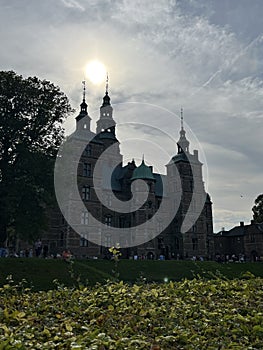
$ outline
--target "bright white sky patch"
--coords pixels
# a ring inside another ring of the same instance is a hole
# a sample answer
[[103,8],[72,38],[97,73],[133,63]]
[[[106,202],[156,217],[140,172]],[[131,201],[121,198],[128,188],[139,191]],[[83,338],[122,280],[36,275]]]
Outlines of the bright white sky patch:
[[95,60],[88,63],[85,70],[86,76],[93,84],[98,85],[106,81],[106,76],[107,74],[105,65],[101,62],[97,60]]

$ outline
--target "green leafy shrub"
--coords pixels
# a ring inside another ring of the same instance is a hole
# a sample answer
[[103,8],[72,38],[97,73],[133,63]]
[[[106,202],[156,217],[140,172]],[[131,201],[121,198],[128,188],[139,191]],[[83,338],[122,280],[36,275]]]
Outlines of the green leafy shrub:
[[128,285],[122,282],[109,283],[92,287],[69,288],[61,286],[55,290],[36,292],[15,286],[9,281],[0,290],[0,349],[86,349],[90,350],[159,349],[169,350],[176,349],[263,349],[263,314],[262,310],[263,294],[263,278],[252,278],[237,280],[223,280],[219,278],[209,281],[201,279],[187,280],[178,283]]

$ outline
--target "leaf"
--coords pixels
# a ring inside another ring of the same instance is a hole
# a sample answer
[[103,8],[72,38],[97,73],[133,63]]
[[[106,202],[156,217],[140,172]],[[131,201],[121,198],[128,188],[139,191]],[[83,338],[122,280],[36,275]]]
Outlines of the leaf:
[[73,328],[72,327],[69,323],[65,323],[65,327],[67,331],[72,332]]

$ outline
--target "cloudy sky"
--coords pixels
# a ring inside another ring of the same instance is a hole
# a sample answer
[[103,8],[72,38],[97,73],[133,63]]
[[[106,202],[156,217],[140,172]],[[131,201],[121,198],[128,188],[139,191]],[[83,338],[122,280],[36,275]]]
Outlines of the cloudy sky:
[[[110,94],[115,112],[115,119],[119,125],[118,137],[122,144],[121,150],[126,161],[133,156],[138,162],[144,152],[147,164],[153,164],[155,169],[164,173],[169,158],[176,153],[176,143],[179,131],[179,111],[183,105],[187,134],[192,149],[198,148],[204,167],[206,188],[211,195],[213,203],[215,232],[224,227],[228,229],[242,221],[248,222],[252,217],[251,208],[257,195],[263,192],[263,118],[262,114],[263,100],[263,0],[133,0],[0,0],[0,70],[13,70],[25,76],[35,75],[47,79],[60,86],[70,99],[72,106],[77,109],[81,99],[81,82],[84,76],[85,66],[90,60],[97,59],[104,63],[110,74]],[[94,129],[105,86],[95,86],[87,81],[89,113],[93,119],[92,128]],[[74,115],[65,124],[68,133],[74,131]]]

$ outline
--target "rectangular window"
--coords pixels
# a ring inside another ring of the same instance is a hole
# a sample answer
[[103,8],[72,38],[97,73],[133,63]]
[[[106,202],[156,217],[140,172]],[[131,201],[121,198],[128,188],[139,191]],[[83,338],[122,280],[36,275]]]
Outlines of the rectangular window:
[[62,247],[64,244],[64,240],[65,236],[64,238],[64,232],[60,232],[60,246]]
[[88,225],[89,218],[88,217],[88,212],[84,211],[86,212],[82,212],[81,215],[81,224],[84,225]]
[[106,247],[110,247],[111,245],[111,236],[105,236],[105,245]]
[[90,186],[84,186],[82,189],[82,199],[85,200],[90,200]]
[[112,226],[112,217],[110,216],[106,216],[105,219],[105,224],[108,226]]
[[106,203],[108,207],[111,207],[112,205],[112,195],[110,194],[106,194]]
[[88,240],[83,237],[81,237],[80,240],[80,247],[87,247],[88,245]]
[[83,176],[87,177],[91,177],[92,175],[92,168],[90,163],[84,163],[83,166]]
[[89,143],[89,146],[88,144],[85,150],[85,155],[87,156],[91,156],[92,152],[92,147]]
[[198,248],[198,239],[196,238],[192,238],[192,244],[193,250],[197,250]]
[[178,237],[175,237],[175,249],[178,250],[179,248],[179,241]]
[[119,218],[119,226],[120,228],[124,228],[125,222],[125,217],[121,216]]

